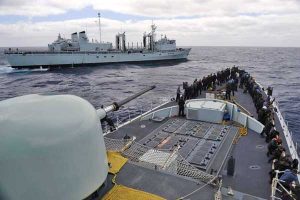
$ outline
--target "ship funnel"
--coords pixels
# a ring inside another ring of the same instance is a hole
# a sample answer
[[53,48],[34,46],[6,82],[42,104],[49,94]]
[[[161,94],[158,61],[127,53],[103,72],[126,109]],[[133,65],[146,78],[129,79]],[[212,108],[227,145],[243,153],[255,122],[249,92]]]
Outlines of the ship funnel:
[[122,51],[126,51],[126,40],[125,36],[126,38],[125,32],[121,34],[119,32],[116,36],[116,49],[119,50],[121,49]]
[[41,199],[45,200],[62,199],[85,199],[98,189],[105,182],[108,172],[108,164],[103,135],[95,108],[87,101],[79,97],[72,95],[28,95],[0,101],[0,139],[0,199],[23,200]]
[[87,43],[88,41],[88,39],[85,31],[81,31],[80,33],[79,31],[79,42],[82,43]]
[[71,38],[72,42],[78,42],[78,35],[76,31],[75,33],[73,33],[71,34]]
[[143,48],[146,49],[147,41],[147,35],[145,33],[143,36]]
[[135,99],[140,96],[151,90],[153,90],[156,86],[154,85],[149,87],[148,87],[133,95],[129,97],[118,102],[115,102],[108,106],[103,109],[102,108],[97,110],[97,113],[100,119],[103,119],[106,115],[107,112],[115,111],[119,109],[120,107],[134,99]]
[[115,40],[116,49],[119,50],[120,48],[120,38],[119,34],[117,34]]

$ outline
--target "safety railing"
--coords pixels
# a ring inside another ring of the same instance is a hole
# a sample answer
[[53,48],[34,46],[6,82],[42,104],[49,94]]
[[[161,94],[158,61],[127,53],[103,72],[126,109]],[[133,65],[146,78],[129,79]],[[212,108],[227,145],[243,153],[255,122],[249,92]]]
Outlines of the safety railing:
[[[285,137],[290,154],[293,159],[298,159],[299,161],[298,149],[298,145],[297,141],[293,139],[293,133],[289,131],[288,125],[288,121],[286,120],[285,115],[284,113],[280,111],[279,107],[279,103],[278,101],[274,101],[272,105],[277,110],[275,113],[279,120],[281,128],[282,126],[283,133]],[[278,186],[282,186],[279,179],[278,178],[278,173],[281,173],[278,171],[277,170],[276,175],[272,182],[271,191],[271,200],[282,199],[279,197],[275,195],[282,192],[279,188],[278,190]],[[260,88],[263,88],[263,86],[257,82],[256,82]],[[300,180],[300,176],[298,175],[297,174],[298,180],[299,182]],[[267,93],[264,89],[264,92],[267,96]],[[284,190],[286,188],[282,187],[280,187]],[[299,163],[298,167],[299,169],[299,165],[300,165]],[[289,194],[291,193],[286,193]]]
[[[152,101],[146,104],[138,103],[137,101],[136,105],[127,107],[121,107],[119,111],[117,111],[110,113],[108,117],[112,119],[114,122],[116,129],[117,129],[133,121],[138,118],[151,112],[173,100],[174,98],[170,96],[166,96],[168,97],[161,97],[155,101],[151,100]],[[109,125],[107,123],[103,123],[105,124],[102,124],[103,132],[104,135],[111,133]]]
[[275,176],[272,181],[271,190],[271,200],[281,200],[283,199],[282,196],[289,196],[289,199],[293,199],[296,200],[296,199],[295,195],[294,197],[291,191],[286,189],[282,183],[284,182],[279,179],[279,173],[283,173],[285,171],[281,171],[275,170]]
[[[283,130],[283,133],[286,139],[288,146],[290,152],[293,159],[298,159],[299,161],[298,150],[298,142],[294,139],[293,134],[290,130],[289,132],[288,123],[288,121],[287,121],[284,113],[280,111],[279,107],[279,103],[278,101],[274,101],[273,103],[273,107],[278,111],[274,113],[277,115],[281,126]],[[264,88],[260,83],[256,82],[256,83],[260,88]],[[265,89],[264,92],[267,96],[267,93]],[[299,181],[300,180],[300,176],[298,176]]]
[[[299,161],[298,151],[298,147],[296,139],[294,139],[293,134],[290,130],[289,132],[288,123],[289,122],[285,119],[284,114],[285,113],[280,112],[279,107],[279,103],[276,101],[273,102],[273,107],[277,109],[277,110],[276,114],[278,118],[280,123],[283,130],[283,133],[286,139],[291,155],[293,159],[298,159]],[[298,179],[300,180],[300,178],[298,175]]]
[[[102,51],[88,51],[70,50],[55,51],[43,50],[34,50],[18,49],[14,49],[10,48],[12,49],[6,49],[4,50],[4,54],[46,54],[100,54],[112,54],[110,53],[117,54],[122,54],[125,52],[123,51],[116,50]],[[131,50],[130,53],[136,53],[149,54],[153,52],[143,49],[129,49]],[[180,49],[172,50],[163,50],[159,52],[161,53],[165,53],[177,51],[185,51],[185,49],[184,49],[178,48]],[[125,51],[126,54],[129,51]]]

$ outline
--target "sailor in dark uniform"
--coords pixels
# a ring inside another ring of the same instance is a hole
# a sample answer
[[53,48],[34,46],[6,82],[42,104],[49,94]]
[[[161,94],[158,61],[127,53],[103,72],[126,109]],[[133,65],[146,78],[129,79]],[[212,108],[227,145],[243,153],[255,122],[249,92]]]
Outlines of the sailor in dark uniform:
[[228,98],[228,100],[232,99],[230,97],[231,90],[231,86],[230,83],[227,83],[226,86],[226,96],[225,94],[226,101]]
[[274,127],[274,123],[273,125],[272,121],[268,121],[265,126],[262,132],[261,133],[261,137],[264,137],[264,134],[266,134],[266,141],[268,144],[271,139],[272,139],[270,135],[270,130],[271,132],[272,127]]
[[[102,124],[103,123],[106,122],[108,125],[110,129],[110,132],[114,132],[112,131],[116,130],[116,128],[114,124],[113,120],[108,117],[107,118],[107,114],[103,119],[100,120]],[[104,108],[102,104],[101,106],[102,110]]]
[[180,98],[180,92],[181,94],[180,87],[181,86],[178,86],[177,91],[176,98],[176,102],[178,102]]
[[180,116],[184,117],[184,109],[185,101],[183,97],[181,96],[178,103],[179,107],[179,112],[178,116]]
[[198,89],[201,96],[202,91],[202,87],[203,87],[201,78],[198,82]]

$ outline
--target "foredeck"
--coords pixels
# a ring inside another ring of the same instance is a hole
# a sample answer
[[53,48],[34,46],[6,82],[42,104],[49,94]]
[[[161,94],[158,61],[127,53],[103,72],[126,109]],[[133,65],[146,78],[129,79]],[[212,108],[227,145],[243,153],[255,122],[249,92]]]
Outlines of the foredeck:
[[[268,161],[266,154],[267,150],[267,145],[264,140],[259,134],[249,130],[247,136],[242,136],[237,139],[238,131],[238,127],[231,125],[222,125],[188,120],[185,118],[174,117],[176,118],[168,118],[161,121],[145,120],[141,121],[139,118],[111,133],[105,136],[108,138],[115,139],[121,139],[126,135],[136,138],[135,142],[142,146],[145,146],[147,150],[154,149],[173,152],[177,144],[181,146],[178,153],[196,169],[205,173],[222,177],[222,195],[224,199],[269,199],[271,190],[268,173],[271,169],[271,165]],[[194,192],[186,198],[193,199],[212,199],[218,188],[206,185],[205,181],[193,180],[193,178],[182,176],[168,172],[158,171],[154,168],[139,165],[134,162],[129,162],[122,168],[116,182],[138,189],[147,191],[161,196],[167,199],[176,199],[192,192]],[[246,94],[239,88],[234,97],[235,101],[241,105],[255,117],[257,117],[256,110],[249,94]],[[233,176],[227,176],[227,159],[232,156],[235,160],[235,172]],[[161,107],[162,108],[176,105],[176,102],[170,102]],[[227,193],[229,186],[234,192],[234,196],[228,195]],[[203,94],[198,98],[204,98]],[[282,130],[279,125],[278,130]],[[207,159],[207,156],[212,156]]]

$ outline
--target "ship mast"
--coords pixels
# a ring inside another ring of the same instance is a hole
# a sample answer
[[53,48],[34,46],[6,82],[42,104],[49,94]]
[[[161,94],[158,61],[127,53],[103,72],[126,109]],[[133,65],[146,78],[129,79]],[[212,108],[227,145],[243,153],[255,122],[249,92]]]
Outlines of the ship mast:
[[150,44],[151,46],[150,47],[152,51],[154,51],[154,47],[155,37],[155,31],[157,27],[156,27],[154,23],[153,25],[153,20],[152,19],[151,31]]
[[99,40],[100,38],[99,42],[101,43],[101,15],[99,11],[98,16],[99,30]]

